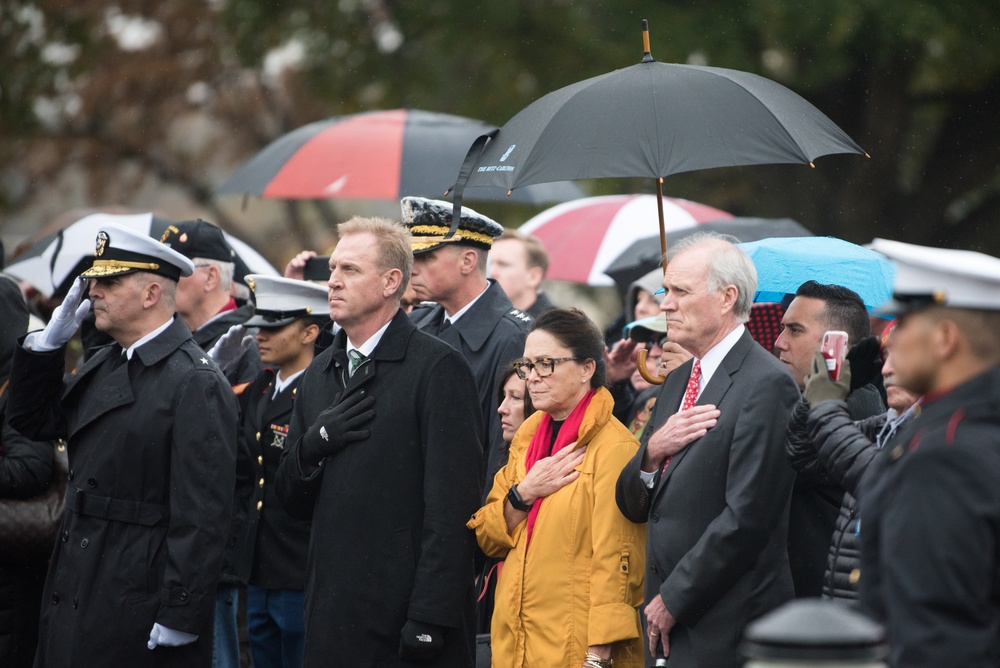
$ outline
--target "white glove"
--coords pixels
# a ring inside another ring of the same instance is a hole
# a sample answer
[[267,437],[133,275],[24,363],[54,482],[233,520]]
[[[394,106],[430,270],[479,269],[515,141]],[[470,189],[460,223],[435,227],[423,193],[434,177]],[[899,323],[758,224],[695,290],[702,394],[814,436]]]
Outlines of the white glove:
[[232,326],[216,343],[208,352],[209,357],[224,371],[231,364],[239,358],[253,343],[254,337],[248,334],[244,335],[247,330],[241,323]]
[[85,316],[89,312],[91,303],[89,299],[82,299],[86,281],[79,280],[74,281],[63,302],[54,310],[51,318],[43,330],[25,343],[30,343],[31,348],[40,352],[48,352],[56,350],[66,344],[78,329]]
[[173,647],[186,645],[194,642],[198,639],[198,635],[172,629],[163,626],[158,623],[154,623],[147,645],[148,649],[153,650],[158,646]]

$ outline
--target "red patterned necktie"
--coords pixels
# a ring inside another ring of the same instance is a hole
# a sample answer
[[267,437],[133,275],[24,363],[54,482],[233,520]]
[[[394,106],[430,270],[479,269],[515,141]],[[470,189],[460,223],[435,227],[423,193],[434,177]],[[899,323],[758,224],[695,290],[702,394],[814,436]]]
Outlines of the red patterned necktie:
[[[695,359],[693,365],[680,410],[685,411],[690,409],[695,406],[698,397],[701,377],[701,369],[700,360]],[[665,471],[671,460],[672,456],[667,456],[660,471]]]

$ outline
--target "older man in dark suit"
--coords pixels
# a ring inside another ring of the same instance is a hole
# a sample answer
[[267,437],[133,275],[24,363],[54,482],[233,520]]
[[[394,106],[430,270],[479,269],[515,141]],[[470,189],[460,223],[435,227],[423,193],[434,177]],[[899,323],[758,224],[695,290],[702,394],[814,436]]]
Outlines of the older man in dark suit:
[[639,452],[621,473],[616,494],[620,509],[631,521],[648,523],[645,613],[650,653],[669,655],[671,666],[740,666],[737,646],[747,623],[793,597],[786,545],[787,511],[795,474],[785,461],[783,446],[785,424],[799,393],[794,380],[780,362],[754,341],[745,328],[756,286],[756,273],[749,258],[721,236],[698,234],[678,244],[663,281],[665,296],[660,309],[667,314],[669,339],[693,353],[694,359],[678,368],[663,384]]

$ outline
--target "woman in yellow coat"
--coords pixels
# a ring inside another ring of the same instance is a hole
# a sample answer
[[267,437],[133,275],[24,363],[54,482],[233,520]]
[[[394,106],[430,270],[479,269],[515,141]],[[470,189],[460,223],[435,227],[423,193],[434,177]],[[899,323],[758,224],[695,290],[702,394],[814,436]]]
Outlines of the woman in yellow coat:
[[643,660],[639,607],[642,603],[645,554],[645,527],[628,521],[618,510],[614,492],[620,471],[638,449],[638,441],[612,415],[613,401],[604,384],[604,343],[599,329],[581,311],[557,309],[539,316],[527,338],[524,357],[518,364],[518,375],[526,379],[528,392],[538,412],[525,421],[513,440],[507,465],[498,472],[486,503],[468,522],[485,554],[504,559],[498,580],[491,629],[493,667],[568,668],[640,667]]

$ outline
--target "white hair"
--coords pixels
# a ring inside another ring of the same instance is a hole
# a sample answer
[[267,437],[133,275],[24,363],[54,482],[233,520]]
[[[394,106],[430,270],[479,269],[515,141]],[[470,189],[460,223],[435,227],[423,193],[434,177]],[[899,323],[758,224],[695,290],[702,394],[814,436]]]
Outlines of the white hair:
[[709,292],[714,294],[730,285],[736,286],[737,296],[734,306],[734,315],[739,323],[744,323],[749,320],[753,299],[757,289],[757,274],[753,262],[747,254],[734,245],[740,241],[734,237],[711,232],[696,232],[677,241],[668,254],[668,259],[698,246],[711,244],[714,248],[709,256],[707,287]]
[[195,258],[191,261],[198,265],[208,265],[215,266],[219,272],[219,290],[227,293],[231,290],[235,268],[234,262],[227,262],[205,258]]

